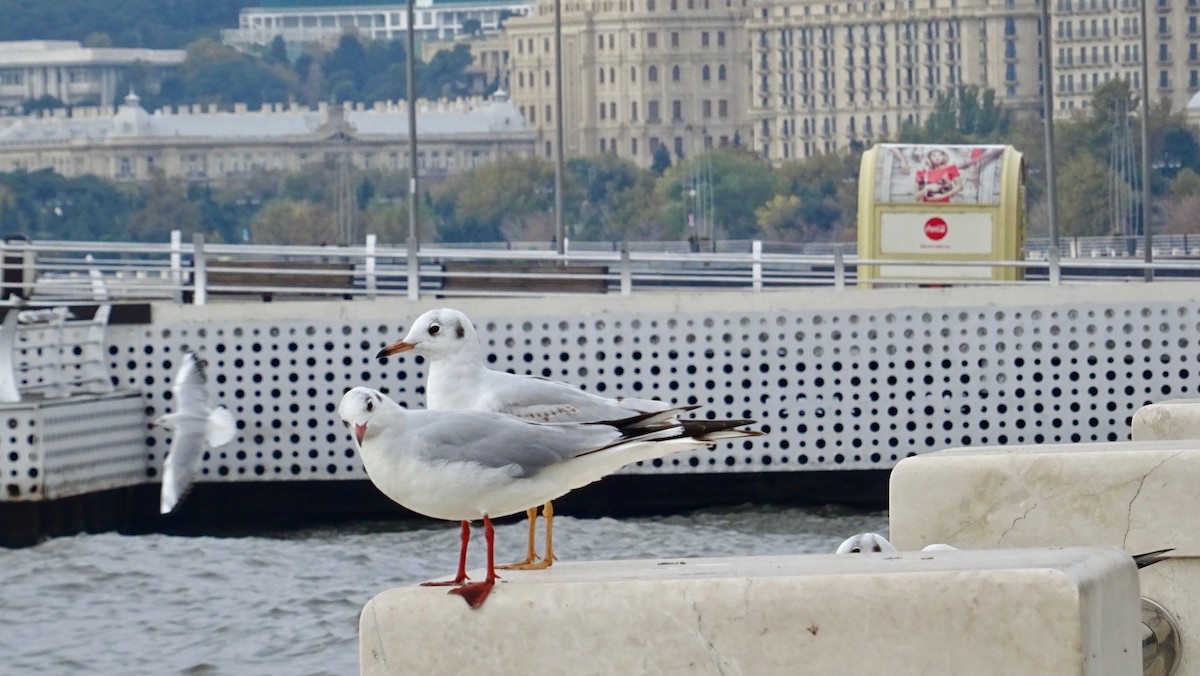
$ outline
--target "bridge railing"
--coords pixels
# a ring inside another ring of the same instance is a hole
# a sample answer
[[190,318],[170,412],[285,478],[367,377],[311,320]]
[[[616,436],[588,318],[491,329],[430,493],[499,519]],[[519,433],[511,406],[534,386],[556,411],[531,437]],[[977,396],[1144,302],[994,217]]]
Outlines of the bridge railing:
[[945,278],[915,276],[946,266],[979,269],[981,279],[957,281],[953,284],[995,284],[986,273],[997,266],[1024,268],[1024,284],[1060,284],[1119,279],[1142,280],[1148,269],[1156,280],[1200,279],[1200,260],[1184,256],[1161,258],[1149,264],[1135,257],[1079,256],[1050,260],[1038,250],[1022,261],[927,261],[863,259],[833,243],[820,253],[776,252],[776,246],[753,241],[712,252],[661,250],[645,245],[613,248],[572,246],[564,256],[548,248],[467,248],[432,245],[416,251],[378,244],[372,235],[360,246],[280,246],[206,243],[200,236],[187,243],[176,233],[168,244],[44,241],[12,241],[0,243],[0,303],[7,305],[158,299],[197,304],[223,300],[247,299],[425,297],[553,295],[588,293],[632,294],[648,290],[767,290],[801,287],[844,288],[857,282],[857,268],[863,264],[912,271],[913,277],[873,282],[876,286],[946,284]]

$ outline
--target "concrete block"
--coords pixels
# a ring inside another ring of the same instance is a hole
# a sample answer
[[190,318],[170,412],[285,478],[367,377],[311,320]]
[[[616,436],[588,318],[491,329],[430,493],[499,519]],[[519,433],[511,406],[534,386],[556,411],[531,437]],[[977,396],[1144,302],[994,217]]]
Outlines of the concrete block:
[[1142,594],[1159,602],[1179,620],[1184,649],[1179,674],[1200,674],[1200,653],[1187,647],[1200,645],[1200,533],[1195,529],[1196,514],[1200,514],[1200,441],[1184,440],[963,448],[910,457],[898,463],[890,478],[890,538],[899,550],[915,550],[935,541],[966,549],[1019,548],[1053,546],[1115,546],[1133,554],[1173,547],[1172,558],[1140,571]]
[[1113,548],[1056,548],[988,551],[559,563],[545,571],[508,571],[484,605],[475,611],[443,588],[411,586],[384,591],[367,604],[360,619],[361,674],[372,676],[399,674],[785,674],[913,675],[946,674],[1001,675],[1140,674],[1138,575],[1130,557]]
[[1135,412],[1131,426],[1133,441],[1200,439],[1200,399],[1177,399],[1144,406]]

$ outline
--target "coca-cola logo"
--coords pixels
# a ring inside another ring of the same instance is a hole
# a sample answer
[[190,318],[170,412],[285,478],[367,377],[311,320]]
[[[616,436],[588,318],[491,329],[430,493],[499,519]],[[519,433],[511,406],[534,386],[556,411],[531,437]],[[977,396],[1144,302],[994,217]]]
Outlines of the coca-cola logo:
[[924,225],[924,233],[927,238],[934,241],[938,241],[945,237],[948,231],[948,226],[945,220],[939,217],[933,217],[926,221]]

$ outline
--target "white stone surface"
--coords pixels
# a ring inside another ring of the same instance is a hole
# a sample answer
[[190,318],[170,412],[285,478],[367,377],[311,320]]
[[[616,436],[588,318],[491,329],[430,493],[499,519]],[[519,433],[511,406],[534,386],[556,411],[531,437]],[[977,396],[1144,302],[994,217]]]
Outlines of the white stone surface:
[[444,588],[411,586],[384,591],[367,604],[360,619],[361,674],[372,676],[403,674],[743,674],[913,675],[948,674],[997,675],[1140,674],[1137,573],[1130,557],[1112,548],[1058,548],[989,551],[560,563],[545,571],[508,571],[483,607],[474,611]]
[[905,459],[893,469],[890,485],[890,536],[900,550],[916,550],[929,543],[943,542],[965,549],[1053,546],[1113,545],[1133,554],[1173,547],[1172,558],[1140,571],[1142,593],[1164,605],[1179,620],[1184,648],[1179,674],[1200,674],[1200,546],[1200,531],[1196,526],[1200,505],[1200,440],[1179,440],[951,449]]
[[1200,439],[1200,399],[1177,399],[1144,406],[1136,411],[1132,419],[1132,440],[1139,441]]

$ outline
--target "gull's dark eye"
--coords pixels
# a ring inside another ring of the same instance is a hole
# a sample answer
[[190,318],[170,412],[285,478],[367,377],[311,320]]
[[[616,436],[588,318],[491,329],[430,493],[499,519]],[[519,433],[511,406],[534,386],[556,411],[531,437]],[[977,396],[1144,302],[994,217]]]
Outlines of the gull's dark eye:
[[441,325],[434,323],[429,327],[428,331],[430,335],[437,335],[441,329]]
[[372,412],[374,407],[374,401],[369,399],[366,405],[366,409],[368,412]]

